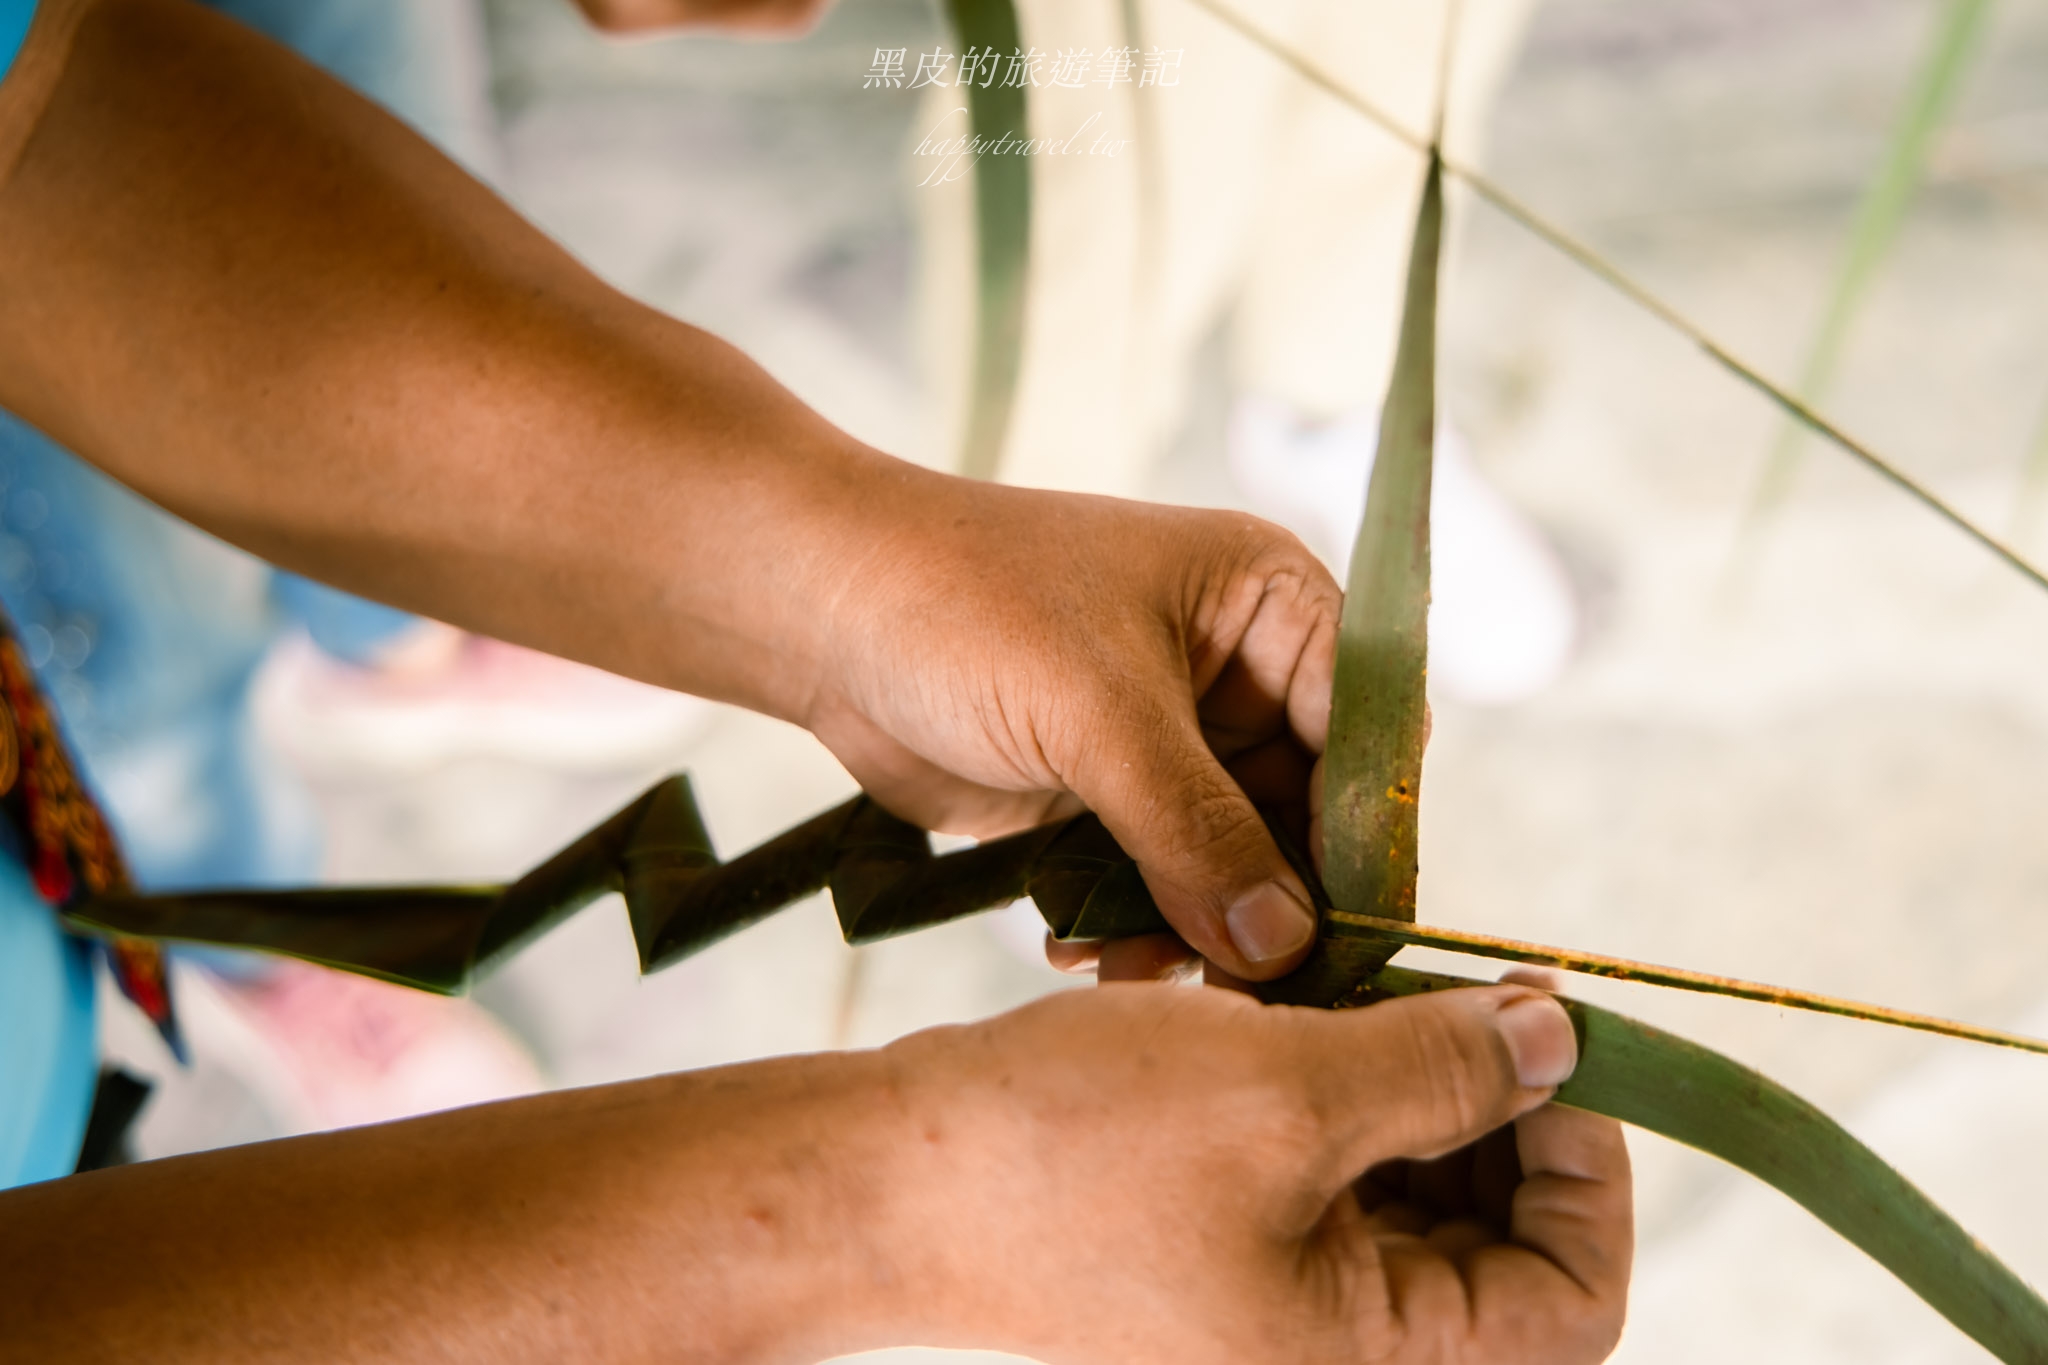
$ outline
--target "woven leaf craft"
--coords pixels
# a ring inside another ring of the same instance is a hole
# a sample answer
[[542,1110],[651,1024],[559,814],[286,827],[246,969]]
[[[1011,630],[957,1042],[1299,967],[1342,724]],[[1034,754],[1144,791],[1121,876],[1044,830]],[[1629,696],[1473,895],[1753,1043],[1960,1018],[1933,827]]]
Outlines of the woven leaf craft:
[[[513,884],[104,896],[73,907],[66,918],[80,930],[263,949],[438,992],[459,992],[564,918],[609,893],[623,895],[644,972],[667,966],[804,898],[829,889],[846,941],[865,944],[1030,897],[1057,938],[1098,940],[1166,928],[1136,865],[1089,814],[937,857],[927,834],[862,795],[726,863],[717,857],[684,776],[665,780]],[[1845,1000],[1414,923],[1425,701],[1429,507],[1435,409],[1436,301],[1447,163],[1426,143],[1428,162],[1409,262],[1404,316],[1365,516],[1348,576],[1326,767],[1324,880],[1278,822],[1274,834],[1317,899],[1323,928],[1304,968],[1261,989],[1268,1001],[1339,1008],[1479,982],[1388,965],[1401,946],[1418,945],[1828,1012],[2044,1053],[2048,1043]],[[2000,1361],[2048,1365],[2048,1305],[1896,1171],[1810,1104],[1716,1052],[1591,1005],[1564,1000],[1580,1036],[1580,1065],[1557,1100],[1660,1133],[1723,1159],[1783,1191],[1880,1263]],[[1025,158],[985,158],[977,165],[982,314],[969,444],[993,470],[1015,386],[1030,198]],[[956,23],[983,42],[1018,33],[1008,0],[953,0]],[[1884,463],[1750,371],[1798,419],[1880,467]],[[1023,124],[1023,92],[1010,107],[974,98],[975,127]],[[2038,579],[2031,567],[1927,494],[1922,499]],[[1716,360],[1741,367],[1702,338]],[[1599,262],[1609,282],[1633,285]]]

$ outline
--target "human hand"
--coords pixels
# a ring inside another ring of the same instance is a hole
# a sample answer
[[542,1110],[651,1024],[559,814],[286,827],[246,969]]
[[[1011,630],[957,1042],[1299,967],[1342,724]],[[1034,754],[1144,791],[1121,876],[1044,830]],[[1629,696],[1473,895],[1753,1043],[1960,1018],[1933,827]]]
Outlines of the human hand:
[[[1326,570],[1290,533],[1249,516],[1040,492],[949,478],[891,463],[889,488],[864,497],[857,522],[827,557],[834,594],[813,613],[828,629],[819,683],[802,718],[877,800],[926,827],[989,837],[1090,808],[1135,858],[1164,914],[1194,950],[1239,978],[1268,979],[1298,964],[1315,934],[1309,898],[1252,805],[1252,799],[1305,811],[1309,771],[1326,733],[1340,593]],[[1102,975],[1154,975],[1188,949],[1152,938],[1105,948]]]
[[1544,1102],[1577,1059],[1568,1017],[1540,992],[1517,986],[1449,991],[1339,1013],[1265,1006],[1233,992],[1128,984],[1055,996],[981,1024],[914,1035],[885,1051],[916,1132],[919,1212],[903,1231],[919,1249],[894,1275],[918,1289],[912,1324],[929,1339],[1016,1351],[1046,1361],[1240,1365],[1242,1361],[1507,1362],[1546,1365],[1603,1359],[1620,1335],[1632,1247],[1629,1166],[1618,1123]]

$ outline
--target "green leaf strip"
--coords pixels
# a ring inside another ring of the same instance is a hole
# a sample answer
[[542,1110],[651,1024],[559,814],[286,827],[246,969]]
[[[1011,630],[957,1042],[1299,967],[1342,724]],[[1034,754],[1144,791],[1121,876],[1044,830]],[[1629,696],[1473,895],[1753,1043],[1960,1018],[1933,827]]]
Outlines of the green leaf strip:
[[[1828,420],[1805,402],[1743,360],[1658,295],[1478,171],[1447,157],[1442,168],[1502,213],[1682,335],[1739,380],[1759,391],[1793,418],[1830,441],[1971,538],[2036,585],[2048,590],[2048,576],[2016,551],[1896,465]],[[1307,80],[1418,152],[1428,152],[1429,141],[1322,68],[1219,0],[1190,0]]]
[[1552,967],[1583,974],[1709,994],[1875,1022],[1967,1040],[2048,1055],[2048,1042],[2012,1033],[1851,1000],[1706,973],[1488,935],[1331,910],[1324,913],[1326,932],[1379,940],[1390,945],[1431,947],[1513,962]]
[[[1091,814],[940,856],[931,854],[928,835],[863,796],[826,811],[725,864],[718,860],[697,811],[686,776],[665,779],[511,885],[229,890],[101,897],[81,903],[64,917],[77,930],[274,952],[439,993],[458,993],[577,910],[614,891],[624,896],[644,971],[659,970],[828,887],[848,942],[866,944],[1032,898],[1056,939],[1095,940],[1168,930],[1135,864]],[[1342,999],[1403,945],[1418,945],[1832,1013],[2036,1052],[2048,1052],[2048,1043],[1965,1024],[1668,967],[1331,909],[1298,843],[1275,821],[1274,836],[1317,898],[1325,927],[1316,955],[1303,969],[1261,990],[1273,1002],[1328,1006]]]
[[62,920],[76,932],[240,948],[284,955],[438,993],[458,993],[469,978],[480,923],[499,905],[503,887],[385,887],[104,895],[63,911]]
[[[1714,1155],[1780,1190],[1877,1261],[1949,1321],[2008,1365],[2048,1365],[2048,1304],[1903,1176],[1821,1111],[1771,1080],[1709,1049],[1598,1007],[1562,998],[1580,1037],[1578,1069],[1557,1093],[1556,1101],[1633,1124]],[[1370,980],[1369,999],[1488,984],[1457,977],[1389,967]]]
[[1413,920],[1416,900],[1418,812],[1427,717],[1426,680],[1430,558],[1430,511],[1436,408],[1435,362],[1438,279],[1443,223],[1441,166],[1432,155],[1425,178],[1410,252],[1401,329],[1362,521],[1350,562],[1336,657],[1330,730],[1324,759],[1323,880],[1333,904],[1390,919]]
[[[974,162],[977,269],[977,312],[972,373],[960,468],[969,477],[992,479],[998,473],[1011,422],[1022,363],[1030,250],[1031,196],[1030,159],[1013,145],[1009,151],[982,153]],[[970,133],[986,147],[1029,139],[1026,88],[1005,84],[1006,62],[998,60],[985,65],[986,78],[969,85]],[[1005,54],[1024,51],[1013,0],[948,0],[947,7],[962,48]]]

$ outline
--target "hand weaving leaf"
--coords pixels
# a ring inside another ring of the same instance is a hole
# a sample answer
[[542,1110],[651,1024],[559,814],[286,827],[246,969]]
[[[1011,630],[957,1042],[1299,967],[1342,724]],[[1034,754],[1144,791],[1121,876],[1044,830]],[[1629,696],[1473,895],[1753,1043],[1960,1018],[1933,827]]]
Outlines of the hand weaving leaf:
[[[860,796],[725,864],[717,859],[684,777],[665,780],[518,882],[503,886],[228,892],[106,897],[76,906],[69,921],[89,930],[266,949],[441,992],[459,991],[567,915],[613,890],[624,895],[644,971],[667,965],[827,887],[849,943],[867,943],[1030,896],[1058,938],[1108,938],[1165,927],[1134,864],[1090,815],[935,858],[925,833]],[[1328,1007],[1475,983],[1386,965],[1402,945],[1412,943],[1818,1009],[2043,1052],[2048,1044],[1918,1016],[1594,955],[1416,925],[1417,830],[1424,732],[1431,464],[1435,418],[1436,293],[1443,219],[1442,164],[1432,148],[1409,266],[1406,306],[1365,519],[1350,569],[1325,778],[1325,882],[1282,837],[1311,891],[1326,889],[1322,936],[1303,970],[1263,989],[1269,1000]],[[1811,1106],[1719,1054],[1592,1006],[1565,1001],[1580,1031],[1580,1065],[1558,1100],[1633,1123],[1712,1153],[1784,1191],[1873,1257],[2002,1361],[2048,1363],[2048,1306],[1894,1170]],[[1014,396],[1030,191],[1023,158],[984,158],[977,168],[982,307],[968,448],[970,468],[992,473]],[[956,21],[984,41],[1015,39],[1015,13],[1002,0],[954,0]],[[976,131],[1023,124],[1023,92],[972,94]]]

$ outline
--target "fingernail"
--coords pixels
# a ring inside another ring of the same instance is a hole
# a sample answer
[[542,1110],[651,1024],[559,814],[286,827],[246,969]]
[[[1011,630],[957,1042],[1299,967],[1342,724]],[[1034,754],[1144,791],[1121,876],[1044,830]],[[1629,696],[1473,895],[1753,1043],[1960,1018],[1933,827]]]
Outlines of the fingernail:
[[1261,963],[1285,957],[1305,946],[1315,935],[1315,915],[1309,906],[1278,882],[1266,882],[1243,894],[1224,916],[1229,934],[1238,951],[1251,962]]
[[1547,1089],[1560,1084],[1572,1074],[1577,1060],[1577,1041],[1568,1014],[1557,1002],[1545,995],[1525,996],[1500,1009],[1496,1024],[1509,1049],[1519,1083],[1528,1089]]

